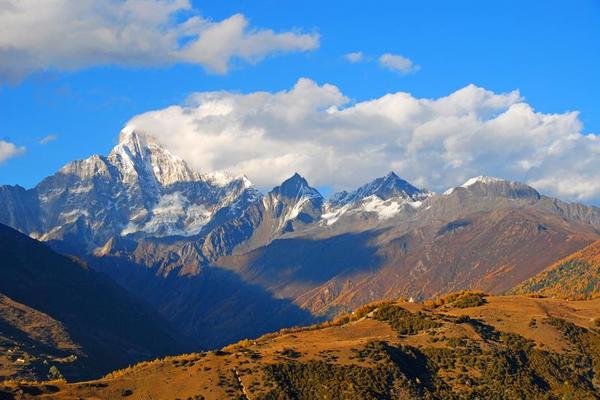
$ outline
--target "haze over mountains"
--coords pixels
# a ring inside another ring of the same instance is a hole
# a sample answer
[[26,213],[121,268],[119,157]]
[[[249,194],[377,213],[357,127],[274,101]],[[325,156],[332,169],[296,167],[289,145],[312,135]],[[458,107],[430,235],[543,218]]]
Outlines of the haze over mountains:
[[244,177],[199,173],[147,136],[131,130],[122,132],[119,142],[107,157],[97,155],[70,163],[29,191],[19,186],[0,186],[0,222],[47,243],[57,251],[83,258],[93,270],[105,273],[133,295],[146,301],[197,348],[213,348],[287,326],[306,324],[347,311],[374,300],[405,298],[425,299],[461,289],[481,289],[498,295],[545,269],[549,265],[600,238],[600,208],[575,204],[544,196],[526,184],[489,177],[476,177],[440,195],[415,187],[392,172],[352,191],[343,191],[326,199],[298,173],[263,195]]

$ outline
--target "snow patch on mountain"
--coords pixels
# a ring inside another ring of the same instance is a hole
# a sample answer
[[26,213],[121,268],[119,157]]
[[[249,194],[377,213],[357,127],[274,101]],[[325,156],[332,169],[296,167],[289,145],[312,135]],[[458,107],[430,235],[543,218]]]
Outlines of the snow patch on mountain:
[[331,210],[328,212],[322,214],[321,217],[324,221],[327,226],[332,225],[336,223],[342,215],[343,215],[350,209],[351,205],[350,203],[339,208]]
[[64,223],[71,223],[75,221],[80,217],[82,216],[87,217],[89,217],[89,213],[87,210],[79,209],[74,209],[69,211],[60,213],[59,215],[59,219]]
[[422,201],[413,201],[399,198],[387,200],[383,200],[374,195],[365,198],[357,211],[371,212],[377,214],[379,220],[384,220],[392,218],[398,215],[407,205],[413,208],[418,208],[422,205]]
[[298,217],[298,216],[302,211],[303,209],[311,199],[313,197],[303,196],[302,196],[295,202],[293,206],[283,218],[283,222],[288,222],[286,221],[292,220]]
[[487,184],[491,184],[501,182],[505,181],[504,180],[499,178],[487,176],[479,176],[468,179],[465,183],[463,183],[460,187],[467,188],[474,185],[478,183]]
[[176,235],[187,236],[192,236],[198,234],[204,225],[210,221],[212,214],[203,204],[190,204],[189,199],[184,196],[181,192],[174,192],[161,196],[158,202],[150,211],[150,219],[144,223],[138,224],[132,222],[122,230],[121,235],[125,235],[137,232],[142,232],[153,235],[164,236]]
[[376,213],[380,220],[387,219],[391,218],[398,214],[401,209],[401,203],[395,201],[387,200],[383,200],[373,195],[366,198],[361,206],[363,211],[368,212]]
[[237,178],[220,171],[209,173],[204,175],[203,178],[207,181],[216,186],[220,187],[224,187],[232,182],[237,179]]

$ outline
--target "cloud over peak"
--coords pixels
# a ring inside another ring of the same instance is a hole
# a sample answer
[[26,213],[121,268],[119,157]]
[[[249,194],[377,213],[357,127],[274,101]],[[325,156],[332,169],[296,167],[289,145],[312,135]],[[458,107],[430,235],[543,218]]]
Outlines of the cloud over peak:
[[212,21],[201,16],[192,7],[188,0],[109,0],[105,1],[81,0],[48,0],[41,2],[34,0],[7,0],[0,8],[0,80],[18,80],[30,73],[49,69],[74,70],[91,66],[111,64],[135,66],[147,66],[166,65],[179,62],[198,64],[213,73],[225,73],[229,70],[231,61],[236,59],[254,64],[270,54],[313,50],[319,46],[319,35],[311,33],[281,32],[250,27],[249,22],[243,15],[237,14],[221,21]]
[[547,114],[535,111],[518,92],[496,93],[471,84],[446,96],[434,99],[417,98],[406,92],[390,93],[374,99],[353,103],[335,85],[321,85],[303,77],[291,89],[277,92],[256,92],[245,94],[222,92],[203,92],[192,95],[187,106],[175,106],[138,115],[129,121],[128,127],[153,134],[164,145],[202,171],[224,170],[237,174],[245,174],[262,188],[272,187],[297,170],[316,185],[332,186],[336,189],[352,188],[392,170],[415,184],[439,191],[461,183],[471,176],[488,175],[528,182],[547,193],[579,200],[600,200],[600,141],[593,135],[585,135],[577,113]]

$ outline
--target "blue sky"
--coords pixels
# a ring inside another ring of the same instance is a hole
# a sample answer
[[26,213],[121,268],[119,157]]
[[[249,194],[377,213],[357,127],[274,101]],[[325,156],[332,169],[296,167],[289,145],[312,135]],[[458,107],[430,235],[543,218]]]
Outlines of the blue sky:
[[[213,1],[193,2],[194,11],[214,21],[220,21],[241,12],[255,29],[270,29],[276,32],[289,31],[320,35],[319,46],[314,50],[272,54],[256,64],[235,60],[226,74],[209,73],[201,65],[170,63],[157,66],[87,65],[68,72],[59,67],[44,71],[35,70],[16,80],[6,81],[0,85],[0,139],[26,148],[25,153],[6,160],[0,167],[0,183],[30,187],[71,160],[86,157],[94,153],[106,154],[115,143],[119,131],[130,118],[146,111],[184,103],[191,93],[221,90],[244,93],[289,90],[303,76],[321,85],[327,83],[337,86],[353,103],[380,97],[390,92],[405,91],[418,98],[435,98],[447,95],[471,83],[498,94],[518,89],[526,102],[537,111],[549,114],[579,111],[584,133],[600,132],[600,77],[600,4],[596,1],[488,1],[436,1],[402,2],[393,1],[361,2],[271,1]],[[420,67],[416,72],[405,74],[380,67],[376,59],[385,53],[397,54],[408,58]],[[345,53],[361,51],[367,61],[352,64],[344,58]],[[48,134],[58,138],[44,145],[37,142]]]

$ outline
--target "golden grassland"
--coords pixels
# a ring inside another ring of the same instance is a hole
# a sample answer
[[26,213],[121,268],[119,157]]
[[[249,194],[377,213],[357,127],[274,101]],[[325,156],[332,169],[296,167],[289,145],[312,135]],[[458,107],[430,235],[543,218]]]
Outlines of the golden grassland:
[[352,399],[399,398],[411,399],[524,398],[598,398],[600,391],[600,299],[573,301],[525,296],[488,296],[483,293],[463,291],[422,304],[403,301],[373,303],[332,321],[307,327],[290,328],[255,339],[239,341],[220,350],[169,357],[144,362],[111,373],[95,381],[72,383],[58,381],[38,383],[28,382],[4,382],[3,394],[15,398],[84,399],[282,399],[305,398]]

